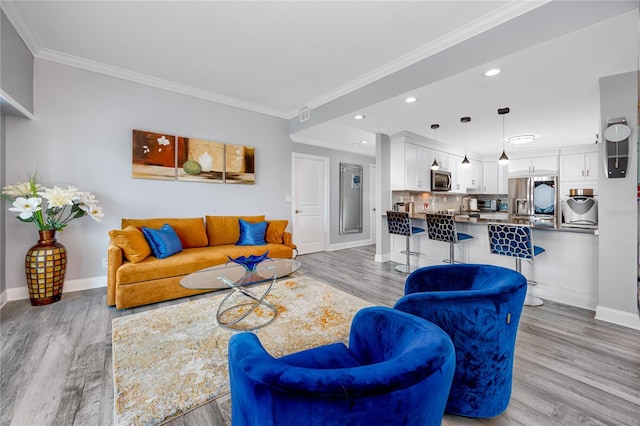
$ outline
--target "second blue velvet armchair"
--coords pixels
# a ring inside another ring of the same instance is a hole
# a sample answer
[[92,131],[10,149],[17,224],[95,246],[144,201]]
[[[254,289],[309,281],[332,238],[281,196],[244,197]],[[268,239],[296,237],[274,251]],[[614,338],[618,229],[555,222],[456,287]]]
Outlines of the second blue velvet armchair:
[[456,352],[456,371],[447,404],[446,412],[464,416],[484,418],[497,416],[507,408],[511,396],[513,363],[517,330],[525,296],[527,283],[524,276],[513,270],[497,266],[468,264],[425,267],[417,270],[408,277],[405,284],[405,295],[396,303],[395,308],[418,316],[440,326],[452,339]]

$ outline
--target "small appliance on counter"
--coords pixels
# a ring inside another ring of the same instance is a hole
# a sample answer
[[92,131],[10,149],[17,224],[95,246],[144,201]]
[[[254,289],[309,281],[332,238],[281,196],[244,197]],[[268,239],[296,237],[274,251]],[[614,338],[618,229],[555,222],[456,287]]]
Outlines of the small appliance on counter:
[[483,211],[497,211],[498,207],[498,200],[496,199],[490,199],[486,200],[478,200],[477,202],[478,206],[478,210]]
[[405,211],[405,203],[403,202],[395,202],[393,206],[393,211]]
[[597,200],[593,198],[593,189],[570,189],[568,199],[561,202],[563,219],[562,226],[567,227],[573,227],[593,229],[597,228],[598,222]]

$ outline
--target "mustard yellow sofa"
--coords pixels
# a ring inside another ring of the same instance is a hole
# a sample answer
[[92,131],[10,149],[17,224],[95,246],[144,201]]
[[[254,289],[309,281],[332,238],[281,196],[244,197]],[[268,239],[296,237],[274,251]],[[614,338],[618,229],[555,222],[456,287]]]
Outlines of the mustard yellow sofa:
[[[226,263],[229,257],[256,255],[269,251],[269,258],[293,258],[297,251],[290,232],[285,231],[288,221],[284,220],[267,220],[263,216],[206,216],[202,218],[177,218],[121,219],[121,230],[110,230],[109,235],[107,285],[107,305],[123,309],[204,293],[210,290],[191,290],[181,287],[180,280],[187,275],[200,269]],[[169,225],[179,237],[182,247],[182,251],[161,259],[155,257],[142,231],[143,227],[154,229],[162,228],[165,223]],[[266,245],[236,245],[240,236],[239,218],[251,223],[267,222],[265,237]]]

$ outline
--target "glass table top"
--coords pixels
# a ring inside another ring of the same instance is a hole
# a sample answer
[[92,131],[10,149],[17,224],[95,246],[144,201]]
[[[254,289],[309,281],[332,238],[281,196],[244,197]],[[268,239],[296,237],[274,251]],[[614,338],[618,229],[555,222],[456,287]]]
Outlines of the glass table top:
[[241,265],[231,262],[221,265],[206,268],[192,273],[183,278],[180,282],[181,286],[185,288],[198,290],[229,289],[231,284],[241,286],[246,286],[260,283],[274,279],[274,269],[275,271],[275,279],[287,276],[297,271],[301,267],[301,263],[294,259],[275,258],[265,260],[257,264],[254,270],[249,271]]

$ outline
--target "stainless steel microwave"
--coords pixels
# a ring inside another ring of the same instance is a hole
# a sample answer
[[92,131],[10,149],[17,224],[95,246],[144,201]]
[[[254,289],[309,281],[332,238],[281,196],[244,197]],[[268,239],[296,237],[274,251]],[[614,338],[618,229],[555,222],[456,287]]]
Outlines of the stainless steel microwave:
[[451,189],[452,178],[451,177],[451,172],[446,171],[442,170],[431,170],[431,191],[450,191]]

